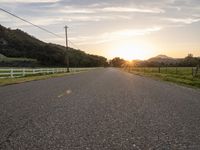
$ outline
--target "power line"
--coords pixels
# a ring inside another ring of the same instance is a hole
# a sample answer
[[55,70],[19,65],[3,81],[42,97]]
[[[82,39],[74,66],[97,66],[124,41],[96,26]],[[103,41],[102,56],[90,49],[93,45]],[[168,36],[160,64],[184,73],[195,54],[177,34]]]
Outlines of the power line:
[[[46,32],[48,32],[48,33],[53,35],[59,38],[62,38],[63,40],[64,37],[58,35],[48,30],[33,23],[27,20],[12,13],[2,8],[0,8],[0,10],[8,14],[21,20],[27,23],[40,29]],[[79,49],[77,45],[76,47],[76,44],[75,44],[71,41],[68,40],[71,44],[72,45],[77,49]]]
[[46,32],[48,32],[48,33],[60,38],[64,38],[46,29],[35,24],[31,22],[16,15],[4,9],[0,8],[0,10],[8,14],[21,20],[36,27]]
[[68,40],[70,44],[71,42],[71,46],[72,44],[76,49],[80,50],[74,43],[69,40]]

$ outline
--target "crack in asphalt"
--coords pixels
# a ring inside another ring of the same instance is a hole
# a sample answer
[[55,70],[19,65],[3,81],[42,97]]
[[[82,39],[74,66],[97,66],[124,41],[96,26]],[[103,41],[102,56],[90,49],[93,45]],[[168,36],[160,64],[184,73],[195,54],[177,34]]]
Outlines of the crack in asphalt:
[[53,112],[59,109],[59,108],[63,108],[65,107],[61,105],[57,105],[52,107],[56,109],[52,109],[54,110],[49,112],[47,111],[42,113],[44,114],[40,115],[39,116],[34,118],[34,120],[33,119],[29,119],[23,124],[19,127],[14,129],[11,129],[5,137],[5,141],[4,139],[0,144],[0,149],[4,150],[3,149],[3,148],[8,147],[12,147],[10,148],[14,150],[14,148],[11,142],[11,137],[16,133],[22,130],[26,129],[26,128],[30,122],[34,123],[35,121],[33,121],[39,119],[41,118],[45,116],[46,116],[46,118],[52,114],[55,113]]
[[14,148],[11,143],[11,139],[10,139],[13,135],[14,134],[17,132],[19,132],[21,130],[25,129],[28,124],[31,120],[32,119],[28,120],[21,126],[17,128],[10,130],[10,131],[7,135],[5,139],[5,140],[0,143],[0,148],[4,148],[2,147],[6,144],[7,145],[8,144],[13,150]]

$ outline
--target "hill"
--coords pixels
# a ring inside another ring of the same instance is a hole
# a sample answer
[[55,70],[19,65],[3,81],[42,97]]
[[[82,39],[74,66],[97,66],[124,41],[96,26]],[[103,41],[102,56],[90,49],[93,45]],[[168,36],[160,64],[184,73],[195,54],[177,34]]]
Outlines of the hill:
[[171,57],[169,57],[165,55],[158,55],[158,56],[150,58],[151,59],[148,59],[149,62],[153,62],[164,63],[176,63],[177,61],[177,60]]
[[174,59],[174,58],[164,55],[160,54],[162,55],[159,55],[155,57],[152,58],[166,59]]
[[193,55],[189,54],[187,54],[189,55],[184,58],[175,58],[169,57],[165,55],[159,55],[155,57],[153,57],[147,60],[142,61],[140,60],[133,60],[133,65],[139,67],[168,67],[166,66],[171,67],[197,67],[195,66],[200,65],[200,58],[198,57],[193,57]]
[[[0,25],[0,54],[1,54],[7,57],[18,57],[36,59],[41,65],[50,66],[66,66],[65,55],[65,47],[63,46],[50,43],[46,43],[37,39],[34,37],[18,29],[14,30],[7,28],[4,27]],[[70,63],[70,67],[98,67],[103,66],[107,64],[107,59],[101,56],[86,54],[85,52],[71,48],[69,48],[69,50],[67,54],[69,55]]]

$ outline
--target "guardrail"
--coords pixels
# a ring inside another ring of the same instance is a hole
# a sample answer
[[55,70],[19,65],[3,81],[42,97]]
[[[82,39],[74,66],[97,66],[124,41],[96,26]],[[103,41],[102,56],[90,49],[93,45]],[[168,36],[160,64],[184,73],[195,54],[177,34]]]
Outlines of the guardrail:
[[[8,69],[0,69],[0,78],[13,78],[29,76],[34,75],[43,75],[48,74],[61,73],[65,73],[67,72],[67,68],[38,68],[34,69],[22,68],[10,68]],[[70,72],[77,72],[91,70],[96,68],[70,68]]]

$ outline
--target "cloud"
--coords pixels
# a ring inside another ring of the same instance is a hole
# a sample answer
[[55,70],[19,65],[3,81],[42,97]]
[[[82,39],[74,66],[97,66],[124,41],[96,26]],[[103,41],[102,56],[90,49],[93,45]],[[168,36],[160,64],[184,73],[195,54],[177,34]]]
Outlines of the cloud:
[[[7,10],[38,25],[44,26],[52,31],[63,32],[63,26],[67,24],[70,28],[69,33],[74,33],[69,37],[73,37],[75,41],[81,44],[91,44],[91,40],[94,45],[95,44],[108,42],[122,37],[125,38],[130,38],[134,36],[144,36],[161,30],[167,28],[184,26],[200,21],[199,15],[200,13],[199,0],[128,0],[88,0],[0,0],[0,5]],[[24,29],[29,26],[18,20],[1,12],[0,13],[1,22],[7,26],[18,26]],[[42,37],[40,32],[38,32],[38,37]],[[59,41],[52,38],[49,40]],[[30,31],[30,35],[34,33]]]
[[1,3],[50,3],[55,2],[53,3],[58,2],[60,1],[58,0],[1,0]]
[[141,8],[127,7],[105,7],[107,8],[103,8],[102,11],[109,12],[132,12],[147,13],[164,13],[165,11],[161,9],[155,8],[157,9],[151,9]]
[[56,24],[62,23],[64,21],[62,17],[54,17],[54,18],[40,19],[41,18],[32,19],[31,22],[37,25],[46,26]]
[[119,37],[123,36],[126,37],[130,37],[140,35],[150,34],[150,33],[161,30],[163,28],[159,27],[151,27],[153,28],[138,29],[129,29],[113,32],[111,34],[112,36],[116,37],[120,36]]
[[89,14],[97,12],[95,10],[87,9],[76,8],[70,7],[66,7],[63,9],[59,11],[63,13],[74,14],[79,14],[77,13],[82,14]]
[[167,18],[164,20],[167,20],[174,23],[178,23],[189,24],[193,23],[198,22],[200,21],[200,18]]
[[128,13],[132,12],[143,13],[164,13],[165,11],[161,9],[157,8],[150,8],[152,9],[147,8],[131,7],[106,7],[100,8],[96,6],[100,6],[98,5],[93,6],[89,5],[91,6],[85,8],[74,6],[67,6],[58,10],[60,12],[70,14],[78,14],[76,13],[83,14],[92,14],[97,13],[95,14],[102,13]]
[[148,34],[151,34],[152,32],[156,32],[162,29],[161,27],[150,27],[152,28],[136,29],[129,29],[116,31],[110,32],[108,32],[101,34],[93,36],[79,36],[71,38],[71,39],[80,45],[94,44],[100,44],[104,43],[121,39],[128,38],[136,36],[140,36]]

